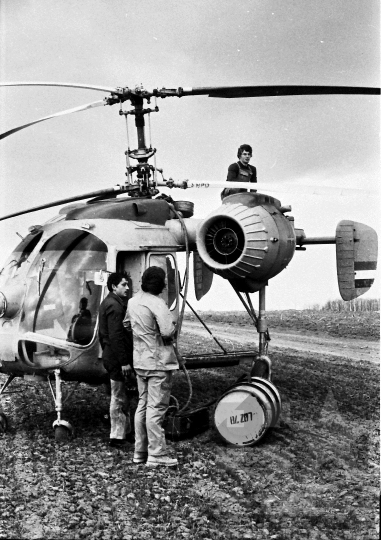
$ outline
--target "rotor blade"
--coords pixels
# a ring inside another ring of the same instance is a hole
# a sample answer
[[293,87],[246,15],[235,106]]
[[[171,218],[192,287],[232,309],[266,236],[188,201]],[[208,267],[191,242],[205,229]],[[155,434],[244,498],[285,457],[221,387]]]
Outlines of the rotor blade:
[[9,82],[1,83],[0,81],[0,87],[15,86],[39,86],[62,87],[66,87],[83,89],[87,89],[96,91],[109,92],[115,94],[121,94],[122,92],[116,88],[106,87],[101,86],[87,85],[72,83],[66,83],[44,82]]
[[208,95],[209,97],[224,98],[264,97],[269,96],[313,95],[348,94],[380,95],[380,88],[362,87],[330,86],[314,86],[292,85],[272,85],[270,86],[238,86],[216,87],[205,87],[185,88],[181,89],[181,96],[194,95]]
[[120,192],[120,193],[129,191],[125,188],[118,185],[111,188],[105,189],[92,192],[59,200],[54,202],[48,203],[41,205],[0,217],[0,221],[21,215],[52,207],[61,205],[76,201],[87,199],[95,197],[105,196],[116,193]]
[[377,191],[373,190],[352,188],[344,188],[329,186],[321,186],[301,184],[283,183],[279,184],[273,183],[268,183],[264,184],[260,183],[238,182],[227,181],[219,182],[209,182],[205,181],[199,182],[189,182],[186,188],[207,189],[221,189],[225,188],[244,189],[254,190],[262,194],[271,193],[281,193],[315,195],[351,196],[362,197],[373,197],[377,195]]
[[101,106],[107,105],[106,101],[102,100],[94,102],[88,104],[77,107],[59,112],[39,119],[35,121],[19,126],[1,134],[0,135],[0,140],[5,138],[21,130],[38,123],[57,117],[69,114],[83,111],[89,109]]

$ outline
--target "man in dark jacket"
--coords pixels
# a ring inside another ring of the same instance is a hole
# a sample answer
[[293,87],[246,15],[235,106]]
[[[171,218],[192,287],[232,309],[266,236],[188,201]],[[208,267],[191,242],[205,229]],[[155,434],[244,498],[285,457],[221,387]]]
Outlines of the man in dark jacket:
[[133,371],[132,365],[133,353],[132,333],[126,330],[123,325],[127,305],[128,283],[124,275],[117,273],[111,273],[107,282],[109,293],[100,305],[99,314],[99,337],[101,346],[103,350],[103,363],[110,376],[111,388],[110,415],[111,425],[110,446],[118,447],[133,441],[130,413],[130,401],[126,389],[125,379],[131,378]]
[[[257,174],[256,167],[249,165],[250,160],[252,156],[252,147],[247,144],[243,144],[238,149],[237,156],[239,161],[230,165],[228,169],[227,181],[257,183]],[[242,192],[247,192],[247,189],[225,188],[221,194],[221,199],[223,199],[229,195],[230,195]],[[257,190],[250,190],[251,192]]]

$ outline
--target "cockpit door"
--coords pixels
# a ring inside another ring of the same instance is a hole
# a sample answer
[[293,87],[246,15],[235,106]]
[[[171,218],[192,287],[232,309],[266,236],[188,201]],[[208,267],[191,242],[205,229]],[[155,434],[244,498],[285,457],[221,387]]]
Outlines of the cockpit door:
[[178,274],[176,260],[173,254],[150,253],[148,256],[147,267],[157,266],[165,270],[167,286],[160,296],[164,299],[169,308],[174,314],[178,314],[179,283],[179,279]]

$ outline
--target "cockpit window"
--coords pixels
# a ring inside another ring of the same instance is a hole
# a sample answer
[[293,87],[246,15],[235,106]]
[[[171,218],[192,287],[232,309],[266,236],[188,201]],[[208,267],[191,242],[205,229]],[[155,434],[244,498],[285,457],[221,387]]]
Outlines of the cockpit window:
[[101,285],[95,285],[94,273],[106,269],[107,246],[99,239],[90,233],[75,229],[62,231],[53,237],[44,245],[34,263],[28,277],[29,284],[22,323],[25,331],[31,331],[81,345],[86,345],[90,343],[94,333],[102,291]]
[[12,278],[18,275],[25,262],[27,261],[29,256],[36,246],[41,238],[43,232],[36,234],[30,234],[25,237],[18,245],[14,250],[11,255],[7,260],[4,266],[0,271],[0,278],[5,277]]

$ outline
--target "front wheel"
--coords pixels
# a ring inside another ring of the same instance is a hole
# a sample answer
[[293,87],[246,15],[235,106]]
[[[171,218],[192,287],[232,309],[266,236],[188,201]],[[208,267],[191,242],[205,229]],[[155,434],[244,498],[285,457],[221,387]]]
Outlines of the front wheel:
[[55,433],[55,440],[58,442],[66,442],[70,439],[74,437],[74,430],[70,423],[66,421],[60,420],[58,424],[58,420],[56,421],[55,421],[53,425]]
[[66,442],[71,438],[71,434],[69,430],[66,427],[62,426],[57,426],[55,429],[55,440],[58,442]]

